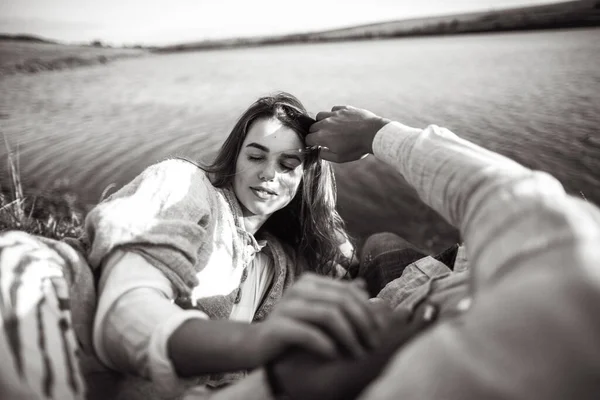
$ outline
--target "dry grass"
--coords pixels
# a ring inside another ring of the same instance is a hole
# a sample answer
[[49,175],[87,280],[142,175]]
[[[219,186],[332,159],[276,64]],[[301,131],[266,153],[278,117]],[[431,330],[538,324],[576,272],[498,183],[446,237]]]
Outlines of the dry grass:
[[11,230],[21,230],[29,233],[59,240],[68,237],[77,238],[82,232],[82,223],[84,215],[83,206],[77,202],[77,197],[69,188],[68,181],[55,182],[53,186],[45,190],[34,189],[24,190],[21,180],[18,155],[12,151],[5,136],[4,138],[5,145],[8,151],[7,161],[9,174],[9,181],[4,185],[0,185],[0,231]]

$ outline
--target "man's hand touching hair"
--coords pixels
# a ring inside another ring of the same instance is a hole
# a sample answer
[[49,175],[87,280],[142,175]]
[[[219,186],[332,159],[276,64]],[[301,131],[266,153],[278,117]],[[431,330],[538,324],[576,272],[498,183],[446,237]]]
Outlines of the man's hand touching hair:
[[334,106],[330,112],[319,112],[316,117],[317,122],[312,125],[306,139],[306,145],[311,146],[322,146],[320,156],[326,160],[340,163],[358,160],[365,155],[373,152],[372,147],[373,140],[377,132],[390,121],[366,110],[348,106]]

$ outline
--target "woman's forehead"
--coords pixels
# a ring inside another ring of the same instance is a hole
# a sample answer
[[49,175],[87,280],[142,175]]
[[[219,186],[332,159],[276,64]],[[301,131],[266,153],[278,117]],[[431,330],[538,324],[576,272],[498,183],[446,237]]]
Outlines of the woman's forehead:
[[252,123],[244,141],[243,148],[252,143],[256,143],[268,148],[270,152],[292,151],[300,149],[304,147],[303,143],[296,132],[290,128],[283,125],[279,120],[272,118],[263,118],[257,120]]

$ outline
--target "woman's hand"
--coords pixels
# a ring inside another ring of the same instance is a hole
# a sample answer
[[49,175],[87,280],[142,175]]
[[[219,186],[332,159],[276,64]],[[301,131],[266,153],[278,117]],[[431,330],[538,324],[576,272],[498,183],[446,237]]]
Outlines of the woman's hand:
[[369,302],[367,292],[363,289],[362,281],[346,282],[311,274],[304,274],[288,291],[266,320],[253,326],[249,340],[251,345],[255,346],[260,360],[265,363],[273,360],[291,348],[299,348],[321,358],[331,359],[346,356],[360,357],[376,346],[385,330],[391,311],[385,306],[374,306]]
[[[297,400],[348,400],[357,397],[367,385],[377,377],[397,350],[420,332],[427,328],[435,319],[435,308],[429,304],[417,310],[416,315],[412,315],[408,310],[402,309],[395,310],[380,342],[376,348],[365,356],[357,358],[342,358],[335,360],[325,360],[305,351],[299,350],[291,351],[269,367],[276,380],[285,393]],[[374,303],[373,307],[379,306]]]

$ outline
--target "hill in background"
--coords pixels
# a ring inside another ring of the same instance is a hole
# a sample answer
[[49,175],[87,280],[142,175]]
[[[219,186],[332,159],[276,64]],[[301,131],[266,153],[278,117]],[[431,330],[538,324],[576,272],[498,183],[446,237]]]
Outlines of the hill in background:
[[16,41],[34,43],[39,43],[56,44],[57,42],[47,39],[32,35],[24,34],[18,34],[14,35],[10,34],[0,34],[0,41]]
[[162,47],[156,50],[161,52],[184,51],[290,43],[302,43],[336,41],[435,35],[544,29],[551,29],[600,26],[600,0],[578,0],[547,5],[527,7],[504,10],[394,21],[316,32],[274,36],[213,40]]

